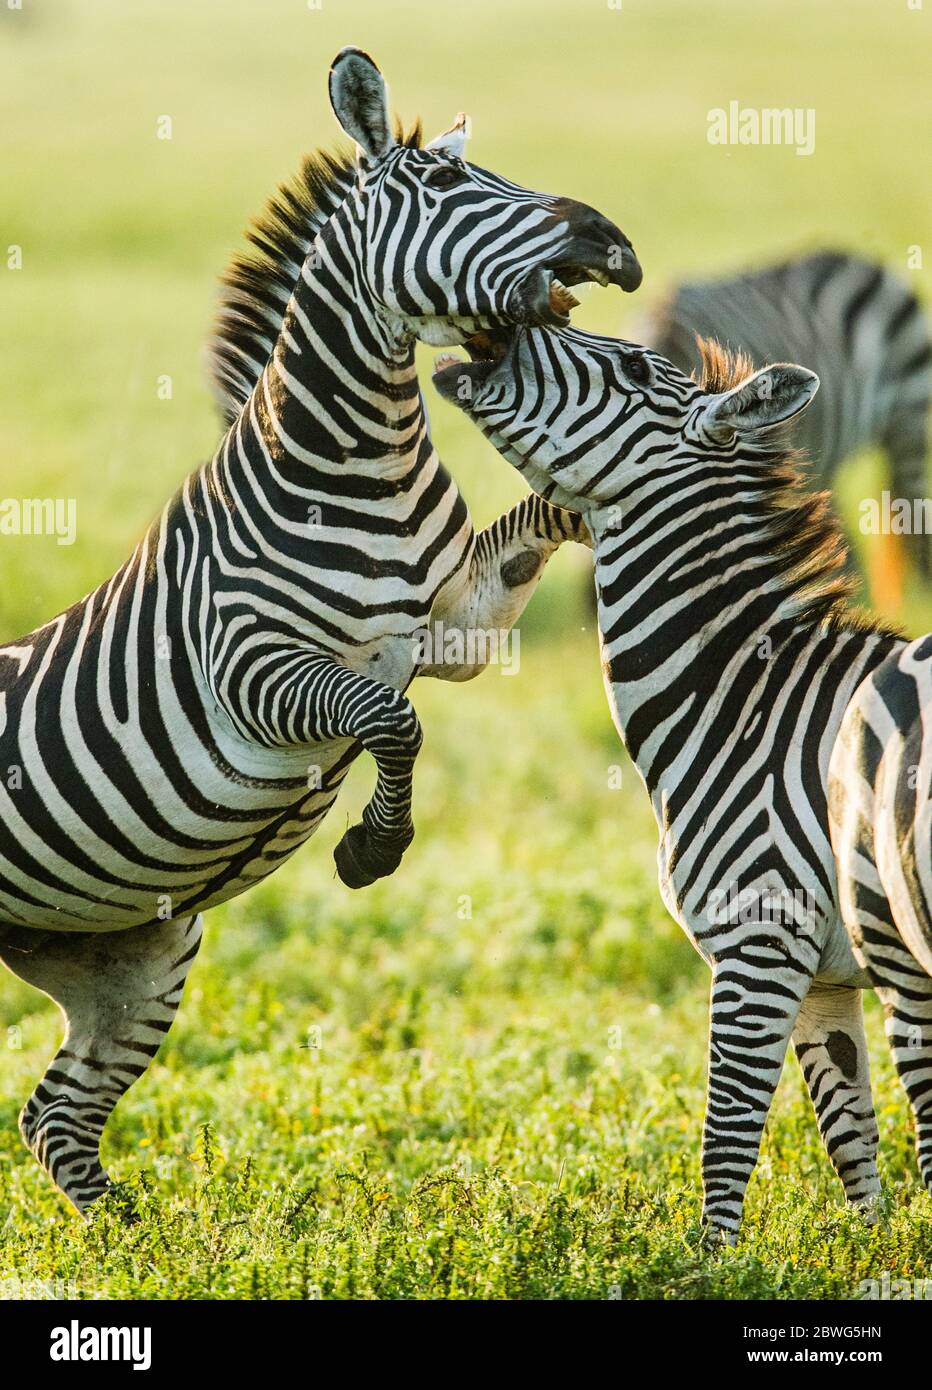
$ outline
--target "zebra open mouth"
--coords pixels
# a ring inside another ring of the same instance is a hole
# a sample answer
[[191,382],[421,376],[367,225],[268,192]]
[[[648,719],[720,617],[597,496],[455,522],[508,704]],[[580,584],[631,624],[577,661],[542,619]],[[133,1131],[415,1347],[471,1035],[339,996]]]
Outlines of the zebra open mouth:
[[572,258],[536,266],[511,288],[503,310],[492,314],[486,309],[481,315],[408,318],[404,321],[412,333],[422,341],[440,347],[465,344],[471,336],[481,339],[484,334],[497,332],[502,325],[559,329],[570,326],[570,312],[580,303],[569,287],[589,282],[604,286],[617,285],[628,293],[637,288],[642,280],[641,267],[630,244],[598,246],[588,240],[580,247],[574,246]]
[[486,319],[482,327],[462,340],[471,360],[467,362],[445,351],[435,358],[432,380],[439,393],[453,403],[466,407],[500,364],[510,355],[521,327],[565,328],[570,325],[570,313],[580,302],[568,287],[590,281],[603,285],[614,283],[627,290],[636,289],[641,279],[641,269],[632,248],[627,245],[617,267],[602,269],[572,262],[551,266],[542,265],[531,271],[514,290],[507,306],[512,325],[490,324]]
[[[488,363],[494,365],[505,357],[514,343],[515,326],[495,325],[480,330],[464,340],[463,344],[473,363]],[[571,310],[579,305],[580,301],[554,273],[544,270],[547,279],[546,292],[546,305],[535,312],[534,321],[542,326],[565,327],[569,325]],[[604,280],[597,272],[574,268],[564,268],[564,273],[577,284],[589,279],[601,284]],[[609,283],[606,275],[604,282]]]
[[440,353],[435,359],[432,380],[441,396],[462,406],[466,405],[473,395],[488,379],[497,366],[510,355],[519,330],[514,328],[496,327],[480,331],[467,338],[463,344],[469,355],[469,362],[449,353]]
[[589,282],[607,285],[611,283],[608,272],[574,265],[563,265],[556,267],[541,266],[529,273],[513,292],[508,305],[508,316],[516,323],[532,326],[553,327],[566,327],[570,323],[570,311],[581,303],[567,286]]
[[501,361],[507,354],[514,341],[515,333],[513,329],[501,327],[480,332],[467,339],[464,345],[473,363],[488,363],[494,365]]

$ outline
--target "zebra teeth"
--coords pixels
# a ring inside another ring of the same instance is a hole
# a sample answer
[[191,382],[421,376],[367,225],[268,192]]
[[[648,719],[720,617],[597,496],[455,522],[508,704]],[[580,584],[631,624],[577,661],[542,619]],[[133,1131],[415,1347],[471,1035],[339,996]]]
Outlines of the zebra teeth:
[[580,302],[572,292],[557,279],[553,278],[550,285],[549,294],[549,303],[552,310],[562,316],[568,316],[571,310],[578,306]]
[[461,365],[462,359],[455,354],[446,352],[442,352],[435,355],[433,363],[435,373],[441,371],[453,365]]
[[611,282],[608,272],[594,269],[590,267],[584,267],[585,272],[590,280],[604,287],[608,287]]

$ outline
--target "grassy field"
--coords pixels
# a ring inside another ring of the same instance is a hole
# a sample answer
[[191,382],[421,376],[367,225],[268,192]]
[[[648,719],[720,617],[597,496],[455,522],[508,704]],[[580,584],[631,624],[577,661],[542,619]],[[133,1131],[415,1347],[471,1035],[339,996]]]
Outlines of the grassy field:
[[[817,1138],[796,1062],[788,1063],[750,1190],[742,1245],[715,1256],[700,1252],[698,1167],[707,1011],[707,973],[661,905],[654,880],[655,833],[644,793],[624,760],[604,705],[579,556],[560,556],[523,624],[520,676],[490,673],[470,687],[415,686],[426,735],[416,790],[417,838],[396,878],[355,896],[334,879],[331,849],[371,787],[372,767],[362,762],[320,837],[262,889],[213,913],[178,1021],[154,1066],[118,1109],[104,1140],[110,1169],[136,1189],[140,1220],[126,1227],[106,1208],[81,1224],[21,1147],[15,1118],[61,1036],[57,1011],[10,976],[0,980],[0,1291],[51,1281],[75,1297],[857,1298],[861,1279],[931,1275],[930,1207],[916,1180],[907,1112],[871,1005],[870,1022],[888,1218],[869,1234],[848,1217]],[[575,195],[602,206],[635,240],[647,277],[637,299],[593,293],[576,316],[580,325],[620,332],[675,277],[829,243],[877,255],[900,270],[929,225],[924,134],[930,17],[903,4],[649,0],[451,4],[305,3],[25,0],[21,12],[0,8],[0,115],[5,133],[0,241],[0,493],[75,497],[77,541],[4,537],[0,551],[0,638],[28,630],[108,575],[185,472],[211,453],[218,433],[200,362],[216,277],[248,217],[304,150],[334,140],[324,81],[330,58],[348,41],[369,48],[385,68],[401,113],[439,131],[464,106],[474,119],[473,158],[529,184]],[[705,112],[730,101],[816,109],[817,151],[709,146]],[[439,445],[482,524],[521,493],[519,483],[455,412],[429,400]],[[863,458],[844,482],[849,506],[875,472]],[[911,593],[907,627],[932,623],[929,600]],[[22,270],[3,269],[11,246],[22,247]],[[170,401],[156,394],[161,375],[173,378]],[[174,138],[155,138],[165,114]],[[928,298],[928,272],[911,273]]]

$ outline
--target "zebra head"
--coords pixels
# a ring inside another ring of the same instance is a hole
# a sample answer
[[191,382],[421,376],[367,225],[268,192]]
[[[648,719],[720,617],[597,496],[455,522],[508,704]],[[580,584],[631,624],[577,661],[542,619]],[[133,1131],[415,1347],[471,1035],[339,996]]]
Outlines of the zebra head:
[[551,501],[587,514],[614,506],[657,483],[660,478],[714,461],[730,466],[744,455],[768,447],[769,432],[798,414],[809,404],[820,384],[815,372],[792,364],[776,364],[752,373],[748,361],[732,362],[717,344],[705,344],[706,369],[701,385],[658,354],[636,344],[572,329],[542,331],[535,328],[483,334],[468,345],[475,360],[465,362],[448,355],[438,357],[433,379],[440,394],[466,411],[501,454],[526,476],[531,486]]
[[568,199],[531,192],[464,160],[466,117],[422,149],[397,142],[389,120],[385,82],[371,57],[351,47],[338,54],[330,73],[330,101],[343,130],[357,143],[356,177],[348,201],[351,233],[362,285],[377,306],[395,322],[399,335],[438,344],[460,343],[477,330],[498,324],[566,325],[575,299],[565,288],[589,279],[634,291],[643,275],[629,239],[611,222],[589,206]]

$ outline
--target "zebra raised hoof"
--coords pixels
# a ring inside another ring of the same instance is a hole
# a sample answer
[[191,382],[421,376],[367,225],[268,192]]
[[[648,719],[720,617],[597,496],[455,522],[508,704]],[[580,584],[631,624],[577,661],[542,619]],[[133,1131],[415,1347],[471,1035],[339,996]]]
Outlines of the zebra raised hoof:
[[659,881],[664,903],[712,969],[708,1087],[702,1146],[703,1224],[709,1240],[734,1242],[773,1094],[792,1038],[826,1148],[850,1204],[874,1221],[881,1187],[860,992],[871,979],[853,952],[839,909],[827,804],[828,762],[846,708],[859,686],[905,645],[895,633],[854,616],[846,604],[851,582],[838,577],[841,541],[824,497],[803,491],[782,427],[808,406],[819,379],[803,367],[781,364],[752,373],[749,363],[706,344],[702,380],[693,380],[663,357],[632,343],[565,329],[544,336],[535,328],[500,333],[497,361],[443,362],[433,378],[441,394],[461,407],[528,482],[552,503],[580,510],[593,537],[604,682],[616,725],[648,791],[659,829]]
[[413,837],[413,828],[408,835],[383,841],[361,824],[349,827],[334,850],[334,858],[338,873],[343,883],[352,888],[367,886],[381,877],[390,876],[398,867],[404,852]]
[[117,1098],[147,1066],[177,1006],[199,912],[246,890],[284,863],[316,831],[359,752],[372,754],[377,774],[373,796],[335,855],[344,882],[358,888],[394,870],[412,837],[411,787],[422,732],[406,690],[416,674],[463,681],[485,664],[466,655],[449,662],[440,635],[508,629],[524,609],[550,556],[566,540],[589,540],[582,520],[530,496],[477,536],[462,497],[433,448],[415,369],[414,342],[458,343],[510,322],[564,324],[572,298],[565,286],[587,278],[635,289],[641,270],[625,235],[597,211],[567,199],[532,192],[466,161],[463,121],[427,146],[392,135],[384,80],[370,57],[345,49],[330,71],[332,106],[357,156],[309,158],[298,180],[275,196],[252,235],[254,251],[228,270],[211,357],[228,427],[211,462],[191,474],[123,566],[93,593],[0,653],[0,759],[24,772],[0,785],[0,917],[21,935],[5,935],[1,954],[14,969],[62,1003],[69,1023],[67,1041],[24,1112],[23,1132],[31,1149],[78,1208],[102,1194],[108,1181],[96,1154],[100,1132]]
[[[885,456],[884,486],[892,498],[929,508],[929,414],[932,403],[932,328],[913,290],[892,271],[856,255],[824,250],[736,275],[679,284],[639,328],[643,342],[687,373],[702,373],[699,340],[714,339],[747,356],[756,368],[777,361],[798,361],[817,373],[821,383],[818,395],[793,427],[793,442],[811,461],[815,478],[821,486],[832,487],[841,464],[864,448],[879,448]],[[932,541],[928,527],[912,527],[902,535],[888,529],[877,534],[867,558],[871,594],[884,611],[897,612],[902,602],[906,559],[924,580],[932,579]]]

